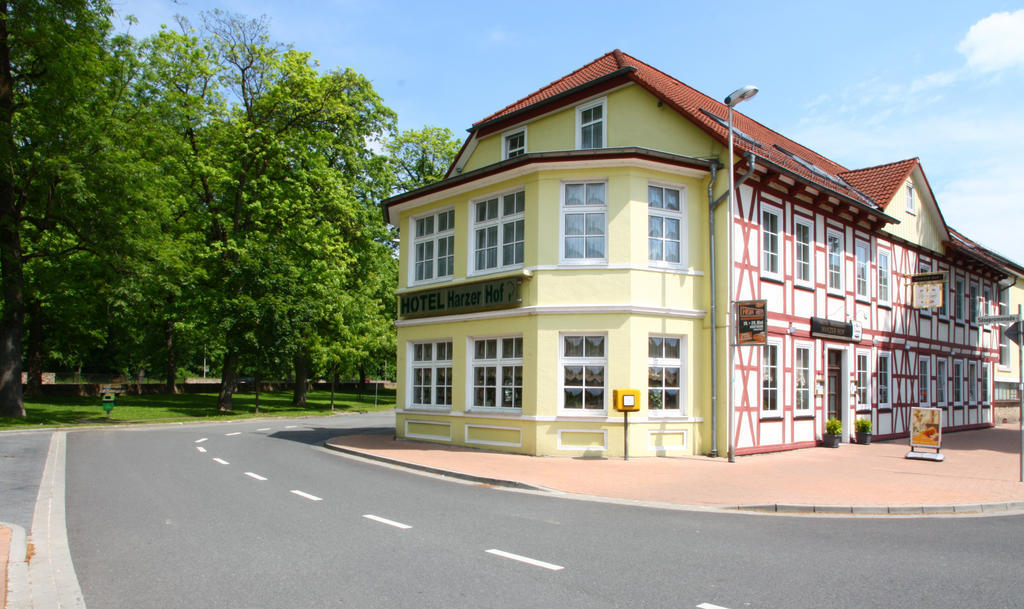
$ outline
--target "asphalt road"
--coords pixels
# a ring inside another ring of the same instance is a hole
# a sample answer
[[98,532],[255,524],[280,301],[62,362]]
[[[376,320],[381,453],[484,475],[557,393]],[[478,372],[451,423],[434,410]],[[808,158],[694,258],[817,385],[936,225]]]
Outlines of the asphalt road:
[[271,420],[165,428],[80,431],[68,435],[67,516],[71,552],[88,609],[320,607],[383,608],[520,607],[781,607],[984,607],[1021,607],[1024,587],[1017,574],[1024,552],[1024,516],[972,518],[807,518],[678,511],[581,501],[452,481],[358,461],[318,448],[325,439],[355,429],[391,424],[394,418],[377,414],[319,419]]

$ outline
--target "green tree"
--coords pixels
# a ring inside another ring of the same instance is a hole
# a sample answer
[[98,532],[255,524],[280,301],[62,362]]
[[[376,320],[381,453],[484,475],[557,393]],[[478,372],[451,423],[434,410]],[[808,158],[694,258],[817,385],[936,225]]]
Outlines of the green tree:
[[205,14],[199,34],[182,21],[182,32],[164,30],[153,40],[152,67],[181,139],[189,145],[187,171],[190,231],[202,236],[196,262],[208,271],[200,286],[203,303],[224,343],[219,408],[229,411],[242,357],[303,362],[329,300],[338,295],[325,292],[325,286],[342,285],[345,274],[357,272],[351,265],[362,232],[367,194],[375,192],[374,177],[384,165],[369,144],[391,131],[394,118],[364,77],[349,69],[319,73],[309,54],[270,43],[266,19],[249,20],[217,11]]
[[412,190],[443,179],[459,151],[461,143],[450,129],[431,126],[427,126],[419,130],[406,130],[388,142],[386,147],[395,177],[394,193]]

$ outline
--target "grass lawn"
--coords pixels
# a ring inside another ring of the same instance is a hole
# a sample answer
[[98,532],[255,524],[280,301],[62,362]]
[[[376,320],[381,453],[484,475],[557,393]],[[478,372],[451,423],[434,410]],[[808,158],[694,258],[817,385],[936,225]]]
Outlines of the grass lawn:
[[221,412],[216,409],[217,393],[139,395],[118,395],[108,420],[99,397],[51,396],[25,399],[26,418],[22,419],[0,418],[0,429],[90,425],[116,423],[136,423],[231,420],[272,416],[314,416],[345,412],[388,410],[395,406],[395,391],[382,389],[376,398],[372,390],[361,396],[353,392],[336,392],[334,396],[334,411],[330,410],[330,391],[310,391],[307,395],[307,406],[301,409],[291,405],[292,391],[261,392],[258,414],[255,409],[256,393],[236,393],[233,398],[233,411]]

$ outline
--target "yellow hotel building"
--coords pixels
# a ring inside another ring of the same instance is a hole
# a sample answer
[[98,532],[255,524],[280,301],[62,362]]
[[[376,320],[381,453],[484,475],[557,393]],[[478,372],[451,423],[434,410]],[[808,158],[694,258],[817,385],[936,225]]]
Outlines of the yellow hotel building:
[[[538,455],[623,456],[628,438],[630,456],[724,454],[730,433],[727,429],[729,277],[739,245],[729,254],[729,205],[717,205],[728,190],[725,106],[617,49],[475,124],[444,180],[384,201],[384,214],[401,234],[397,329],[398,355],[397,436],[405,438]],[[851,188],[833,184],[795,161],[798,153],[820,167],[832,167],[822,158],[737,113],[737,163],[757,137],[758,182],[806,183],[799,196],[818,196],[823,205],[853,210],[835,212],[851,225],[876,231],[895,220],[881,207]],[[615,409],[615,394],[623,389],[639,391],[638,409],[627,416]],[[812,446],[824,425],[824,397],[818,397],[807,427]],[[766,448],[773,450],[807,445],[791,438]],[[1000,275],[994,269],[983,279],[993,284]],[[738,422],[732,432],[737,440],[743,437]]]

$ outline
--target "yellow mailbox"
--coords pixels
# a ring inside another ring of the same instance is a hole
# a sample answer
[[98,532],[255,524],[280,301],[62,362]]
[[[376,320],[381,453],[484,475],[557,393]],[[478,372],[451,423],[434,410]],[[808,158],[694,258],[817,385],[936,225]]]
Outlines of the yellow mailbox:
[[640,410],[640,391],[635,389],[613,389],[613,395],[614,407],[616,411],[625,412],[634,412]]

